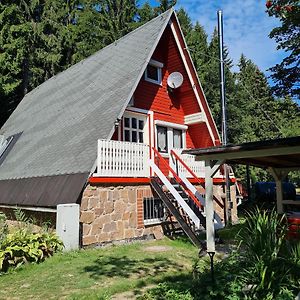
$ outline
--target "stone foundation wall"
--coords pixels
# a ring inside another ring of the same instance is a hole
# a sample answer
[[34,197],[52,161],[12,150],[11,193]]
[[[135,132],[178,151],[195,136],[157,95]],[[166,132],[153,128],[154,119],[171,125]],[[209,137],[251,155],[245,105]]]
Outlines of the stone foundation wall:
[[143,198],[153,196],[151,189],[149,185],[125,185],[123,186],[109,185],[94,186],[88,185],[84,191],[81,206],[81,211],[80,222],[82,222],[82,242],[83,246],[94,245],[100,245],[112,241],[128,240],[152,235],[158,239],[163,237],[161,225],[145,227],[143,220]]
[[[80,221],[82,224],[82,246],[97,245],[101,245],[113,241],[123,241],[150,236],[153,236],[158,239],[163,237],[163,230],[161,225],[151,226],[144,226],[143,215],[143,197],[155,197],[150,186],[151,185],[107,185],[103,184],[95,186],[88,185],[84,191],[81,203],[81,208]],[[222,185],[214,185],[214,194],[224,198],[224,191]],[[237,218],[236,201],[233,201],[232,217],[236,222]],[[215,209],[223,219],[224,217],[224,212],[220,206],[215,203]],[[232,185],[231,193],[232,199],[235,199],[235,189]],[[202,194],[205,190],[200,186],[196,187]]]

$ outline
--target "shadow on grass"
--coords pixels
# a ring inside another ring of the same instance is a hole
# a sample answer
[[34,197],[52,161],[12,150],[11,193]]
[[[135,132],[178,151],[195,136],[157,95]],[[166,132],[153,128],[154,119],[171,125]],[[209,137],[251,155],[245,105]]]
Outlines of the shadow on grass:
[[94,261],[92,265],[86,266],[83,270],[83,272],[89,273],[89,276],[94,279],[98,279],[103,276],[128,278],[134,276],[138,278],[142,278],[145,276],[155,276],[162,273],[172,269],[175,269],[179,271],[183,269],[183,265],[170,260],[166,258],[157,258],[131,259],[126,256],[118,257],[109,256],[105,255],[106,256],[101,256]]
[[[237,262],[229,258],[215,264],[215,282],[212,281],[211,277],[210,268],[206,267],[199,270],[195,267],[193,274],[182,274],[166,275],[160,280],[156,282],[156,284],[160,283],[146,292],[146,296],[137,299],[145,300],[146,299],[158,300],[165,299],[169,299],[170,295],[176,299],[204,299],[242,299],[241,282],[239,282],[238,277],[241,267]],[[136,296],[142,295],[137,291]],[[190,297],[185,298],[187,295]]]

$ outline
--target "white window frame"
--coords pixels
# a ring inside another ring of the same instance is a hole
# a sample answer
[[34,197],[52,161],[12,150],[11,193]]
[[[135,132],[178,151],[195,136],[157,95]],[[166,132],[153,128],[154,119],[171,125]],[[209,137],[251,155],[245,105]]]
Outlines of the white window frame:
[[2,157],[5,152],[12,141],[14,137],[15,136],[11,136],[6,139],[5,140],[4,136],[1,136],[0,152],[0,158]]
[[[148,129],[149,125],[148,124],[148,119],[147,115],[133,112],[126,111],[124,114],[122,122],[123,122],[122,130],[123,132],[123,141],[125,141],[125,130],[129,130],[130,132],[130,140],[132,140],[132,131],[136,131],[137,133],[137,143],[142,143],[140,142],[139,141],[139,133],[142,132],[143,134],[143,144],[149,144],[149,139],[148,134],[149,136]],[[137,128],[132,128],[131,124],[131,120],[132,118],[136,118],[137,120]],[[130,127],[125,127],[125,118],[129,118],[130,120]],[[139,129],[139,123],[138,125],[139,120],[141,120],[144,122],[144,126],[143,129]],[[128,141],[126,142],[130,142],[134,143],[136,142]]]
[[164,65],[161,62],[151,59],[148,65],[156,68],[158,73],[157,72],[158,78],[158,80],[154,80],[154,79],[148,77],[148,71],[147,73],[148,67],[147,65],[147,67],[145,71],[145,77],[144,77],[146,81],[150,82],[155,84],[162,85],[162,69]]
[[157,130],[157,126],[167,127],[167,144],[168,142],[167,149],[167,153],[161,152],[163,153],[159,153],[164,157],[168,157],[171,150],[174,149],[173,140],[173,129],[181,130],[182,132],[182,147],[183,149],[186,148],[186,131],[188,128],[188,126],[180,124],[163,121],[157,120],[155,120],[155,137],[156,147],[158,150]]

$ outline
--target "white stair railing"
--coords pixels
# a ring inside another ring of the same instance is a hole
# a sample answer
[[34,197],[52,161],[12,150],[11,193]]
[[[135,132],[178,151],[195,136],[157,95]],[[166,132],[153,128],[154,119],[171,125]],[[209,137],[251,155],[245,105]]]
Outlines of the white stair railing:
[[[201,195],[200,193],[192,183],[186,178],[191,177],[192,177],[191,173],[189,172],[183,164],[178,161],[176,163],[176,157],[172,156],[171,155],[170,161],[172,161],[172,163],[170,163],[170,167],[173,168],[174,171],[178,172],[177,174],[182,181],[185,185],[199,201],[204,208],[203,214],[205,217],[205,195]],[[221,218],[216,211],[215,213],[214,211],[214,225],[215,229],[225,228]],[[182,156],[179,156],[179,153],[174,151],[183,162],[187,165],[187,162],[183,160]],[[194,173],[196,176],[195,172]],[[189,176],[186,175],[188,174]]]
[[149,163],[154,172],[159,178],[170,192],[185,212],[193,222],[194,223],[196,228],[199,229],[201,224],[199,219],[193,211],[181,196],[178,192],[159,168],[154,162],[153,160],[149,160]]
[[150,177],[150,170],[148,162],[149,158],[149,146],[144,144],[125,142],[116,141],[108,140],[98,140],[97,173],[92,174],[95,177]]
[[[195,161],[195,156],[193,155],[186,154],[182,154],[182,149],[176,148],[177,149],[172,149],[185,163],[198,177],[203,178],[205,177],[205,168],[204,161]],[[185,174],[186,177],[190,177],[190,173],[188,173],[186,169],[180,163],[178,166],[178,170],[181,174]],[[171,165],[171,167],[175,170],[176,170],[175,165]],[[172,159],[170,159],[170,164],[172,163]]]
[[[205,178],[205,168],[204,161],[196,161],[195,159],[195,155],[186,154],[182,154],[183,149],[177,148],[173,148],[175,149],[172,149],[184,162],[191,170],[195,174],[200,178]],[[192,177],[191,176],[191,175],[186,169],[183,165],[179,164],[178,167],[178,171],[183,174],[188,178]],[[214,177],[215,178],[223,178],[223,175],[222,175],[219,170]],[[176,166],[172,164],[172,159],[170,159],[170,164],[173,169],[176,170]]]
[[[204,208],[203,214],[205,217],[205,199],[199,192],[195,187],[194,185],[190,183],[190,182],[186,177],[184,173],[179,172],[179,174],[178,174],[180,178],[186,186],[196,197]],[[215,213],[214,211],[214,227],[215,229],[219,229],[224,228],[224,225],[221,218],[216,211]]]

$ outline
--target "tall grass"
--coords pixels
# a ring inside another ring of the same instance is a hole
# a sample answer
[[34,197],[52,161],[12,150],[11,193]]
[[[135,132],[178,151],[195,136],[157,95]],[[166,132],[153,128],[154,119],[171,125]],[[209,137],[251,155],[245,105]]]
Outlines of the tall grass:
[[247,214],[245,224],[239,234],[239,238],[241,243],[240,250],[241,259],[244,263],[244,269],[241,275],[241,279],[245,284],[248,296],[252,299],[273,299],[287,293],[287,291],[296,291],[300,286],[300,246],[299,242],[293,243],[286,239],[287,227],[287,223],[284,216],[280,216],[273,210],[269,212],[257,208]]

